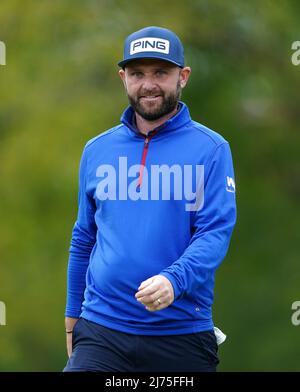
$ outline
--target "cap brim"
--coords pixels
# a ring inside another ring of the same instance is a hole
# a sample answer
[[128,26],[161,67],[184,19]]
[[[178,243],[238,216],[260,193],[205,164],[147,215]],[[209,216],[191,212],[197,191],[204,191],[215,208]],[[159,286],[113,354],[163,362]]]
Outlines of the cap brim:
[[151,55],[147,56],[143,55],[140,56],[136,56],[136,57],[120,61],[118,64],[119,67],[124,68],[128,63],[141,59],[157,59],[171,63],[178,66],[178,67],[182,68],[185,66],[177,62],[160,56]]

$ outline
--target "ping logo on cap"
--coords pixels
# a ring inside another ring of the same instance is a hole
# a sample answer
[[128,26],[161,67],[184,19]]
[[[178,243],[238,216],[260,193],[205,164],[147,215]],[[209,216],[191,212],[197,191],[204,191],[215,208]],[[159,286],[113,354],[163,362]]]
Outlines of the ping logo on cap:
[[171,43],[167,40],[159,38],[150,37],[148,38],[143,38],[132,41],[130,45],[130,55],[133,55],[137,53],[144,52],[158,52],[162,53],[169,54],[170,44]]

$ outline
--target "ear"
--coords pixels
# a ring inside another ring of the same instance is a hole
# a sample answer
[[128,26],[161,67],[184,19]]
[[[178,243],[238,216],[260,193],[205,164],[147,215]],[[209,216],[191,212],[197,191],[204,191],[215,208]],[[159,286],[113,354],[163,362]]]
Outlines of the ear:
[[191,72],[191,68],[189,67],[184,67],[180,72],[180,84],[181,88],[183,88],[185,87],[187,83]]
[[124,69],[120,69],[119,71],[119,75],[123,83],[125,88],[126,88],[126,76],[125,71]]

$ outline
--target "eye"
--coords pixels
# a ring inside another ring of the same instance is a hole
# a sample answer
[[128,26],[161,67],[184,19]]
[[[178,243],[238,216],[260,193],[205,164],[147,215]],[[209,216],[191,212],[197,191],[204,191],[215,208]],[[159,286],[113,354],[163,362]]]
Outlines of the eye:
[[133,76],[139,78],[143,76],[142,72],[138,71],[133,71],[132,73],[131,71],[131,76]]
[[158,76],[162,76],[167,74],[167,71],[162,69],[160,69],[156,71],[156,73]]

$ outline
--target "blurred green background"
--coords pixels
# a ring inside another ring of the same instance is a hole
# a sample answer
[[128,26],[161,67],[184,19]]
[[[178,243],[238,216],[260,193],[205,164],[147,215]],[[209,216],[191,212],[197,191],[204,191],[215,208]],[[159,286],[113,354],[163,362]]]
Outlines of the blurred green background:
[[230,143],[234,160],[237,186],[238,219],[227,258],[217,272],[215,294],[214,321],[229,337],[219,350],[222,371],[300,371],[300,326],[294,326],[291,321],[293,301],[300,300],[299,227],[300,166],[299,162],[300,140],[300,67],[291,63],[291,43],[300,39],[300,2],[296,1],[192,0],[181,1],[53,0],[2,0],[0,4],[0,40],[6,43],[6,66],[0,66],[0,258],[0,300],[6,304],[7,326],[0,326],[0,371],[60,371],[66,363],[64,316],[69,241],[77,210],[77,186],[79,160],[86,141],[118,123],[127,102],[118,74],[117,61],[121,58],[124,39],[129,33],[148,25],[158,25],[172,29],[179,35],[185,46],[187,64],[192,67],[192,74],[182,98],[189,106],[193,118],[222,134]]

